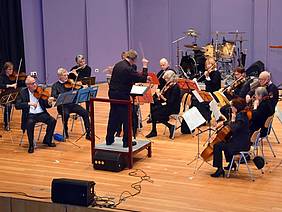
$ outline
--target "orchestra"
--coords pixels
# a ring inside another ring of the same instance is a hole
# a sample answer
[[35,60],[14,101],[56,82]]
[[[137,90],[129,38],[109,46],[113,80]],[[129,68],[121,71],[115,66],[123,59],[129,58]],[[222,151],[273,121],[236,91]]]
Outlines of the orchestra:
[[[149,139],[158,137],[157,128],[157,123],[161,123],[169,129],[169,138],[172,139],[176,129],[174,125],[170,123],[170,115],[179,113],[183,93],[188,92],[191,96],[190,108],[194,106],[198,109],[208,123],[213,119],[210,104],[211,98],[218,103],[218,108],[225,119],[216,120],[216,138],[209,142],[200,156],[206,161],[213,159],[213,166],[218,169],[210,176],[215,177],[225,176],[225,170],[236,169],[236,164],[230,164],[233,155],[237,154],[241,151],[250,151],[250,137],[256,130],[261,130],[262,136],[267,133],[264,125],[268,117],[274,114],[279,95],[278,88],[272,83],[270,72],[263,71],[259,74],[257,82],[252,84],[253,79],[247,78],[245,68],[237,67],[233,69],[233,82],[221,89],[221,74],[217,67],[217,62],[214,57],[206,56],[205,69],[198,79],[189,80],[194,83],[204,82],[205,92],[194,86],[185,90],[179,86],[179,77],[184,75],[178,75],[177,71],[171,69],[167,58],[162,58],[159,62],[161,69],[157,74],[159,82],[158,87],[152,95],[153,101],[150,105],[150,118],[151,130],[145,137]],[[70,91],[74,91],[86,88],[80,80],[91,75],[91,69],[87,64],[83,55],[76,55],[75,60],[77,65],[73,67],[69,73],[64,67],[57,70],[58,81],[51,86],[51,95],[46,89],[39,86],[35,78],[15,71],[12,62],[5,62],[0,79],[1,94],[10,89],[15,90],[19,87],[25,87],[18,94],[15,102],[10,102],[4,105],[4,129],[8,131],[12,104],[16,104],[14,108],[22,110],[22,116],[21,129],[27,132],[29,144],[28,153],[34,153],[34,129],[36,123],[41,122],[46,124],[47,128],[43,143],[50,147],[56,146],[52,139],[56,125],[56,120],[48,113],[47,109],[52,107],[52,103],[57,100],[60,95]],[[148,75],[148,60],[143,57],[142,62],[143,67],[142,71],[138,71],[136,64],[138,53],[133,49],[121,53],[122,59],[113,66],[108,93],[109,99],[124,100],[132,100],[130,93],[133,83],[148,83],[152,79]],[[126,105],[111,104],[106,132],[106,145],[112,145],[115,141],[115,137],[120,136],[122,125],[123,129],[122,147],[128,148],[128,114]],[[82,117],[86,131],[86,139],[91,140],[89,112],[89,104],[87,103],[85,108],[79,104],[74,102],[57,106],[57,111],[62,117],[64,137],[69,139],[68,121],[72,112]],[[228,99],[229,103],[221,107],[215,92],[220,92]],[[193,91],[200,94],[204,92],[211,97],[207,101],[200,101]],[[229,165],[225,168],[223,164],[222,151],[224,152],[225,158]],[[137,144],[134,140],[132,146]],[[137,132],[135,127],[132,132]],[[136,119],[137,115],[133,113]]]

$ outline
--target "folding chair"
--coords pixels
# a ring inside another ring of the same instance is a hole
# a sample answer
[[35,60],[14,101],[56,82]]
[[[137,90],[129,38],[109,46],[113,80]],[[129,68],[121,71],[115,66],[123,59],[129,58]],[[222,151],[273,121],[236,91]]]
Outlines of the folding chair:
[[261,144],[262,152],[263,154],[263,141],[266,140],[274,157],[276,157],[276,155],[270,142],[268,138],[269,135],[271,131],[273,118],[274,118],[274,115],[273,115],[269,117],[268,117],[266,121],[265,120],[264,128],[267,129],[266,135],[262,135],[264,136],[261,135]]
[[[41,122],[39,122],[35,124],[35,129],[38,128],[39,128],[39,130],[38,135],[36,140],[34,138],[33,144],[34,142],[34,147],[38,146],[37,145],[36,141],[37,143],[38,142],[40,138],[43,127],[43,126],[47,125]],[[22,146],[23,142],[23,138],[26,130],[23,130],[19,145],[20,146]]]

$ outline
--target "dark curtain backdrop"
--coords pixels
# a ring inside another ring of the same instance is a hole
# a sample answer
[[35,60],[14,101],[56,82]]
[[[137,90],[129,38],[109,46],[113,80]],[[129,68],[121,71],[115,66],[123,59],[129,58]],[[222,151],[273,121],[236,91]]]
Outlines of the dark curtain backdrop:
[[11,61],[14,65],[15,69],[18,69],[20,58],[23,58],[21,70],[23,71],[25,70],[24,49],[23,32],[22,25],[21,4],[21,0],[0,0],[0,66],[2,71],[3,65],[6,61]]

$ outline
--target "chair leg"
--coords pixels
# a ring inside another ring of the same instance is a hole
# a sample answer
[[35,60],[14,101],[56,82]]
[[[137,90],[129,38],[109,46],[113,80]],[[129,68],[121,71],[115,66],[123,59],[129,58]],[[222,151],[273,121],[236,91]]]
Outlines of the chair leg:
[[73,115],[72,120],[71,131],[70,129],[71,133],[73,130],[75,117],[74,116],[76,115]]
[[22,146],[23,142],[23,138],[25,133],[24,131],[21,136],[21,137],[20,141],[19,146]]
[[233,166],[235,156],[233,155],[229,169],[226,177],[229,178],[230,177],[230,173],[232,168],[232,164]]
[[268,138],[268,137],[267,135],[266,139],[271,150],[274,157],[276,157],[275,153],[270,142]]
[[278,144],[280,144],[280,142],[273,127],[271,127],[273,133]]
[[248,172],[250,176],[252,181],[255,181],[254,177],[252,173],[251,169],[250,169],[245,156],[244,153],[241,153],[241,156],[244,160],[246,166],[248,170]]
[[82,117],[80,117],[81,128],[84,135],[85,132],[85,129]]

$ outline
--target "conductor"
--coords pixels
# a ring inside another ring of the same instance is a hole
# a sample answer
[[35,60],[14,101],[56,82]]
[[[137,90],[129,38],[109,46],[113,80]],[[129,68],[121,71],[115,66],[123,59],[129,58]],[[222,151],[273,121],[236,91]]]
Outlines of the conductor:
[[[143,72],[136,72],[133,66],[136,62],[137,56],[137,52],[132,49],[125,53],[125,58],[121,61],[115,64],[114,68],[113,68],[111,80],[109,86],[109,90],[108,94],[110,99],[123,100],[130,100],[130,92],[132,87],[134,83],[141,82],[145,82],[149,80],[148,71],[147,67],[149,62],[147,59],[143,58],[142,60],[143,68]],[[128,147],[128,120],[127,105],[115,104],[111,103],[107,128],[106,145],[110,145],[114,143],[114,136],[118,129],[121,124],[124,126],[123,145],[124,148]],[[136,142],[132,142],[132,145],[136,145]]]

